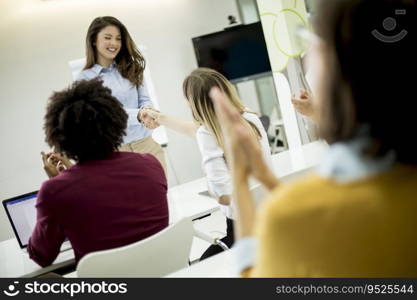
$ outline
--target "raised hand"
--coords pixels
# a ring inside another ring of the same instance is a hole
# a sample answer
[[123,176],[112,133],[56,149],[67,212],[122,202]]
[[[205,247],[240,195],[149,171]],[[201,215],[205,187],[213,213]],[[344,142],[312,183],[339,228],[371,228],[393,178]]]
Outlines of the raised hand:
[[42,152],[41,153],[42,159],[44,167],[44,169],[48,177],[51,178],[56,176],[60,173],[57,168],[57,164],[58,162],[54,159],[53,154],[53,152],[46,153]]
[[277,185],[278,181],[266,165],[262,155],[261,147],[256,136],[248,123],[243,118],[238,110],[231,105],[230,99],[215,86],[210,92],[210,96],[214,104],[217,116],[222,126],[222,131],[227,162],[231,169],[233,186],[233,198],[236,202],[236,208],[237,214],[235,235],[236,240],[252,235],[255,221],[255,214],[256,208],[250,190],[247,176],[252,175],[270,190]]
[[56,176],[63,171],[67,169],[73,165],[69,159],[65,156],[57,153],[51,152],[47,153],[41,152],[41,154],[44,166],[44,169],[49,178],[55,177]]
[[231,105],[229,98],[217,88],[211,88],[210,96],[215,105],[216,113],[222,126],[224,138],[226,156],[232,167],[232,173],[244,180],[251,174],[269,189],[271,189],[277,185],[278,181],[266,164],[264,159],[259,141],[248,123],[243,118],[238,110]]
[[294,106],[294,107],[299,113],[308,117],[312,117],[314,114],[314,110],[312,98],[311,94],[303,89],[302,88],[299,99],[298,97],[297,99],[294,95],[291,100]]
[[54,152],[52,155],[53,158],[58,161],[57,165],[58,169],[64,170],[69,168],[74,165],[73,164],[68,157],[62,154],[56,153]]

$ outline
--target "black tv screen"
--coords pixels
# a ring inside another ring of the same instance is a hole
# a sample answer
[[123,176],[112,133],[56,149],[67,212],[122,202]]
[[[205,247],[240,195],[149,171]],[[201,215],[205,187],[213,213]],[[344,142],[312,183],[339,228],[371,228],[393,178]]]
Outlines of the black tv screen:
[[210,34],[198,37],[192,39],[197,59],[198,66],[211,68],[218,71],[231,81],[236,81],[243,78],[268,72],[271,72],[271,68],[264,38],[261,22],[244,25],[240,25],[228,28],[223,31]]

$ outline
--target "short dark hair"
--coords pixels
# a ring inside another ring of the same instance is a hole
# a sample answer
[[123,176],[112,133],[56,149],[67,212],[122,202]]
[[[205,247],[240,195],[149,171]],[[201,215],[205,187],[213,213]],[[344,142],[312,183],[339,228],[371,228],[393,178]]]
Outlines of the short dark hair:
[[[319,36],[323,39],[327,56],[327,76],[324,96],[321,100],[319,121],[321,134],[329,143],[348,140],[354,137],[360,127],[367,126],[375,147],[374,156],[382,155],[391,150],[395,150],[398,162],[417,165],[416,145],[413,141],[416,118],[415,76],[410,75],[407,69],[416,71],[416,30],[417,9],[415,0],[333,0],[323,1],[319,7],[315,25]],[[393,35],[399,32],[403,29],[407,31],[406,36],[397,42],[385,42],[375,37],[373,33],[376,30],[386,35]],[[385,22],[391,16],[391,25],[398,23],[398,28],[389,33]],[[403,131],[411,132],[408,138],[404,136]]]
[[125,132],[128,117],[121,104],[116,98],[111,95],[111,90],[103,85],[101,79],[98,78],[90,80],[83,80],[73,83],[70,87],[59,92],[54,92],[50,98],[47,107],[45,118],[44,128],[46,136],[45,141],[58,152],[62,153],[79,162],[83,162],[91,160],[103,159],[109,156],[113,152],[117,150],[122,143]]

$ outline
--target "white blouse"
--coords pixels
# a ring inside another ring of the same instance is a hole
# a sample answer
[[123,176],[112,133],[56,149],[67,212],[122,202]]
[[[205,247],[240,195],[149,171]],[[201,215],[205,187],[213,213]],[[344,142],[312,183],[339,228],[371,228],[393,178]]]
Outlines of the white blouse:
[[[215,138],[205,126],[200,126],[196,133],[196,138],[202,157],[202,167],[206,175],[209,192],[217,198],[223,195],[232,195],[232,188],[231,175],[225,160],[224,152],[217,143]],[[271,152],[266,132],[258,116],[254,113],[244,112],[242,116],[255,125],[261,134],[261,138],[260,142],[262,151],[267,164],[272,167]],[[225,206],[221,206],[222,210],[228,218],[233,218],[234,203],[233,199],[231,205]]]

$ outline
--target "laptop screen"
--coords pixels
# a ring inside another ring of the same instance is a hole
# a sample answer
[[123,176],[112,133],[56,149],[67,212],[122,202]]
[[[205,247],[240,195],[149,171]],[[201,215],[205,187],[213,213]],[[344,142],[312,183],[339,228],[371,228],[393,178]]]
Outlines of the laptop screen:
[[13,199],[4,200],[3,203],[17,239],[19,243],[21,248],[27,247],[28,242],[36,223],[36,212],[35,205],[37,197],[37,192],[33,192],[28,194],[27,194],[12,198]]

